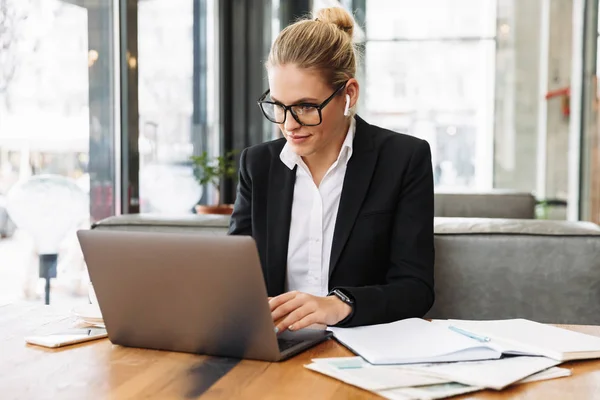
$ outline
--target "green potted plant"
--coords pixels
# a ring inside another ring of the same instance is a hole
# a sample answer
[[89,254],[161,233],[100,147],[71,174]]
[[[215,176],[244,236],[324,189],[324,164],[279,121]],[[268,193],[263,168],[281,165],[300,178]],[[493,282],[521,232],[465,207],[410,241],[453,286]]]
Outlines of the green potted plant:
[[196,212],[199,214],[231,214],[233,210],[233,205],[220,203],[221,184],[223,179],[232,178],[236,175],[235,155],[237,151],[230,151],[222,155],[210,158],[205,150],[201,155],[191,157],[194,169],[194,175],[201,186],[207,185],[212,185],[216,192],[216,202],[208,205],[196,205]]

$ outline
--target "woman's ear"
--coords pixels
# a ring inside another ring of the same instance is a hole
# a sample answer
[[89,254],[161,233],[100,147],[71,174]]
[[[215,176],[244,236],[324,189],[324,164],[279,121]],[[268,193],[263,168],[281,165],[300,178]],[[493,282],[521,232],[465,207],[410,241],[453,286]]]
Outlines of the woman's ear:
[[350,99],[348,108],[353,108],[356,104],[358,102],[359,92],[359,86],[358,81],[354,78],[350,78],[346,86],[346,93],[347,95]]

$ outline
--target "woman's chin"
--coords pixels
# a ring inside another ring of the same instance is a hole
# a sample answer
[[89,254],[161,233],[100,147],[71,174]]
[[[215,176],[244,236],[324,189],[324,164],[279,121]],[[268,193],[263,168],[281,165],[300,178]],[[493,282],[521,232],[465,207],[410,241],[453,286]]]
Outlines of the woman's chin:
[[308,148],[305,146],[292,146],[292,149],[294,153],[301,157],[307,157],[313,154],[314,152],[312,148]]
[[288,143],[293,151],[300,156],[304,157],[309,155],[313,153],[314,151],[312,144],[309,139],[303,140],[298,141],[290,138],[288,138]]

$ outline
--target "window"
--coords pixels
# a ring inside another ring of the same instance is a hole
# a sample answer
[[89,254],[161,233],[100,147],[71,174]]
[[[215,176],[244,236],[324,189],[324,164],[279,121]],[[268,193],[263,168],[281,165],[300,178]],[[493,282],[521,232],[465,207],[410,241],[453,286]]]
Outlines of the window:
[[[88,4],[87,8],[72,1],[46,0],[0,0],[0,234],[10,237],[0,240],[0,300],[20,298],[34,300],[43,294],[43,283],[38,278],[36,251],[40,251],[40,237],[48,236],[48,232],[34,232],[27,228],[13,230],[5,206],[12,189],[19,182],[38,175],[52,175],[69,178],[84,195],[80,198],[89,199],[89,216],[80,221],[76,228],[89,227],[90,222],[112,215],[114,211],[115,170],[114,165],[114,139],[118,112],[115,101],[115,68],[113,0],[78,2]],[[61,303],[71,293],[87,294],[87,275],[74,230],[59,238],[61,243],[52,249],[58,254],[58,275],[53,287],[52,303]],[[52,202],[50,198],[33,195],[21,203],[33,218],[56,219],[62,222],[73,209],[72,198],[61,198],[58,207],[39,215],[44,206]]]
[[365,65],[366,81],[363,85],[363,109],[370,122],[399,132],[413,135],[429,141],[432,152],[436,189],[471,189],[492,188],[493,143],[494,66],[495,60],[495,1],[465,0],[456,1],[430,0],[417,2],[408,0],[387,1],[383,0],[368,0],[366,8],[366,50]]
[[194,0],[151,0],[138,3],[138,45],[139,145],[140,211],[147,213],[176,214],[191,213],[199,200],[206,196],[194,177],[190,156],[209,150],[209,146],[218,148],[219,139],[210,116],[215,114],[214,101],[206,101],[214,96],[216,79],[207,79],[207,75],[213,74],[215,70],[214,37],[211,22],[215,11],[213,3]]

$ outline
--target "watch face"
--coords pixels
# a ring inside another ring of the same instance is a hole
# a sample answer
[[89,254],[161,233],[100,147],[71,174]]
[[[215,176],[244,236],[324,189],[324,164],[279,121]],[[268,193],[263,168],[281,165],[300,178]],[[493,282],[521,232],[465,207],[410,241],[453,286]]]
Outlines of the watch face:
[[350,304],[352,304],[353,303],[351,299],[342,292],[338,290],[334,290],[334,292],[333,293],[345,303]]

